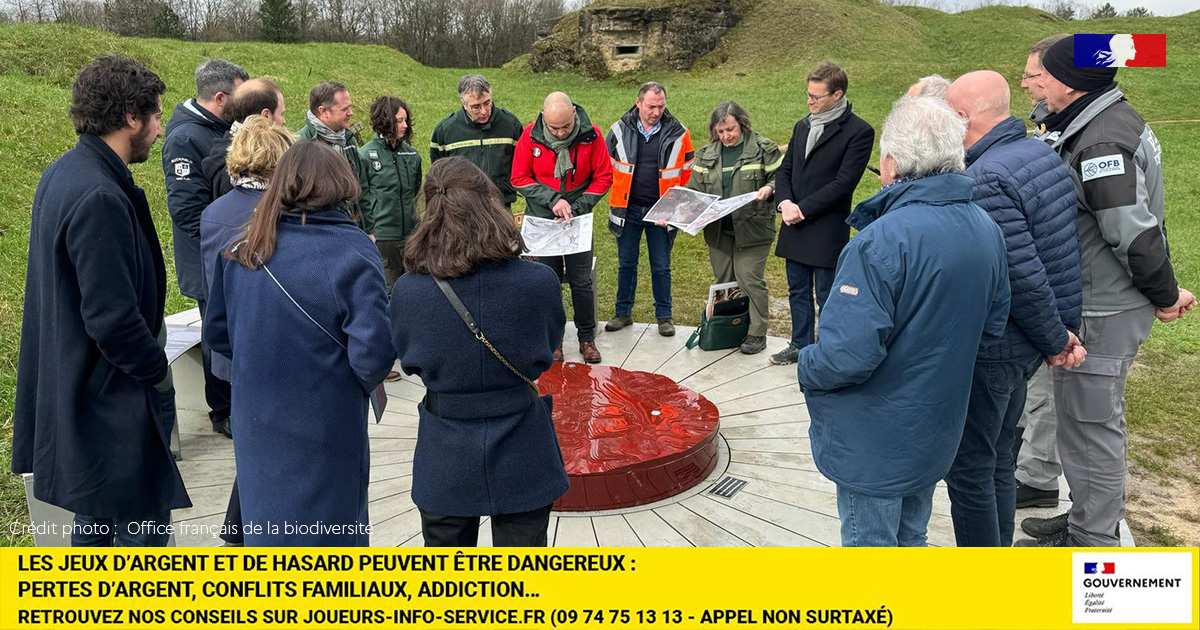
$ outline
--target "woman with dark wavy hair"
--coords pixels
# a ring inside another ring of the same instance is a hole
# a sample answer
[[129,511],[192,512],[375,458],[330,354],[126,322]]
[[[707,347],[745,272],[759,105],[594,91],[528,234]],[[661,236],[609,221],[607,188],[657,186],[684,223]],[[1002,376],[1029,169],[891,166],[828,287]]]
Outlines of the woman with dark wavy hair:
[[[559,280],[548,266],[519,259],[525,245],[508,211],[500,203],[498,189],[482,171],[463,158],[451,157],[435,162],[424,184],[425,214],[404,251],[407,273],[396,282],[391,301],[392,337],[405,373],[420,376],[428,391],[419,409],[418,439],[413,466],[412,499],[420,510],[425,546],[476,546],[480,516],[490,515],[495,546],[545,546],[551,504],[567,491],[568,482],[551,415],[551,399],[539,396],[534,381],[551,366],[553,352],[562,344],[565,322]],[[467,318],[477,326],[478,336],[468,327]]]
[[416,198],[422,175],[422,160],[410,142],[413,132],[411,110],[403,99],[393,96],[381,96],[370,106],[370,121],[375,134],[372,140],[359,149],[365,174],[364,199],[359,205],[363,213],[365,229],[372,236],[383,262],[386,286],[389,292],[398,277],[404,273],[403,261],[405,239],[415,230],[418,219]]
[[301,140],[283,155],[242,236],[234,238],[219,261],[212,283],[203,334],[214,351],[230,358],[236,461],[243,522],[260,526],[244,531],[245,546],[366,546],[368,542],[367,490],[370,464],[367,425],[368,396],[391,369],[395,356],[388,334],[387,300],[379,256],[367,237],[342,209],[355,201],[359,183],[343,155],[314,140]]

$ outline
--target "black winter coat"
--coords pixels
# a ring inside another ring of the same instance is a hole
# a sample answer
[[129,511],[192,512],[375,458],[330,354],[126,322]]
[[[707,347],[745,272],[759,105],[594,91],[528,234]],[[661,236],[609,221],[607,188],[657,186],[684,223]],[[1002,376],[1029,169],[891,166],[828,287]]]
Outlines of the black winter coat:
[[209,183],[202,171],[203,160],[210,155],[213,143],[231,128],[229,124],[196,104],[193,98],[176,106],[167,125],[162,152],[162,162],[167,193],[167,203],[173,226],[173,237],[176,274],[181,294],[194,299],[202,299],[199,226],[201,213],[214,198]]
[[875,131],[870,125],[852,113],[851,103],[847,103],[845,115],[827,125],[809,156],[805,160],[805,148],[810,127],[808,116],[795,125],[782,164],[776,172],[776,205],[788,199],[798,205],[805,219],[794,225],[781,224],[775,255],[815,267],[835,268],[839,254],[849,240],[849,227],[846,222],[850,212],[853,193],[863,174],[872,152]]
[[232,132],[226,131],[221,137],[215,140],[209,153],[203,160],[201,166],[204,179],[207,183],[213,202],[235,188],[227,172],[227,153],[232,140]]
[[59,158],[43,174],[34,196],[14,415],[12,471],[35,474],[34,494],[38,499],[71,511],[98,517],[135,518],[191,505],[170,451],[155,385],[167,377],[167,359],[156,338],[162,326],[166,284],[164,260],[145,196],[116,154],[98,137],[83,134],[76,147]]
[[[552,417],[549,395],[534,399],[527,384],[503,365],[471,332],[428,274],[406,273],[395,283],[390,306],[392,339],[405,373],[419,376],[429,391],[438,393],[437,413],[430,410],[427,400],[418,407],[420,420],[413,466],[411,499],[423,511],[448,516],[476,516],[525,512],[550,505],[567,491],[569,484]],[[483,264],[476,272],[447,280],[495,348],[528,379],[537,379],[552,363],[552,352],[562,344],[565,320],[558,278],[547,266],[521,259]]]

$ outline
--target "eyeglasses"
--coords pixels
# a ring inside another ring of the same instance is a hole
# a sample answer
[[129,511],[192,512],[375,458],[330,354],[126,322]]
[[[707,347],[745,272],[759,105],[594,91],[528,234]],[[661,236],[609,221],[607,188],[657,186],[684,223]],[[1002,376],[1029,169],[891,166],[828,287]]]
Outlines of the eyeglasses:
[[818,102],[824,98],[829,96],[833,93],[828,93],[821,95],[817,96],[810,93],[806,93],[808,101],[813,102]]
[[1026,81],[1042,76],[1043,73],[1031,74],[1023,73],[1021,77],[1021,81]]

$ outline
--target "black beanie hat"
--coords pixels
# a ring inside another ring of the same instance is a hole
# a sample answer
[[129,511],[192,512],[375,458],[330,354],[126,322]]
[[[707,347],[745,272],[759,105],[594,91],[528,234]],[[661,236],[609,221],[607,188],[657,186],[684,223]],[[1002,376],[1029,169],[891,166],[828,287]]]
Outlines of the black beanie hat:
[[1052,45],[1043,56],[1042,65],[1053,77],[1069,87],[1078,90],[1089,92],[1111,86],[1116,76],[1117,68],[1109,67],[1076,67],[1074,59],[1074,35],[1062,39]]

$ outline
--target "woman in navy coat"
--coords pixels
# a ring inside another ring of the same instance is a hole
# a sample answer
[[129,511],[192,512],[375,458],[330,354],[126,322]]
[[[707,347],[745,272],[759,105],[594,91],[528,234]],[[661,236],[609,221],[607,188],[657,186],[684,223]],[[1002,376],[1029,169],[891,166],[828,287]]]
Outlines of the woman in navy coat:
[[386,295],[380,258],[369,239],[341,209],[356,198],[358,181],[343,157],[312,141],[300,141],[283,155],[244,235],[236,239],[220,259],[213,278],[204,333],[213,350],[232,359],[233,431],[246,546],[364,546],[368,544],[367,486],[369,481],[368,394],[382,382],[396,358],[388,334]]
[[[412,498],[420,510],[425,546],[476,546],[480,516],[490,515],[495,546],[545,546],[551,504],[568,490],[568,482],[551,415],[551,397],[539,397],[528,381],[536,380],[551,364],[553,351],[562,344],[565,322],[559,280],[548,267],[519,258],[525,247],[511,216],[499,203],[499,192],[484,173],[463,158],[445,158],[433,164],[425,183],[426,214],[407,243],[404,261],[407,273],[396,282],[391,296],[392,335],[404,372],[420,376],[428,392],[418,409],[420,418],[414,463]],[[506,366],[470,330],[433,279],[444,278],[492,345],[513,367]]]

